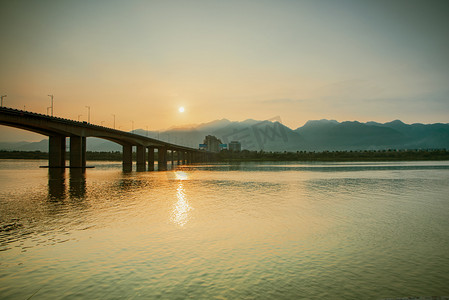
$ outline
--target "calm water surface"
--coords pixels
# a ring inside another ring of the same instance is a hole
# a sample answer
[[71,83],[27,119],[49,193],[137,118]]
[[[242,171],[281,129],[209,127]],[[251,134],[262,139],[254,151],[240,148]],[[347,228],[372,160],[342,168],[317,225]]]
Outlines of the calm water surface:
[[152,298],[175,299],[378,299],[391,297],[449,295],[449,162],[345,163],[253,163],[182,166],[166,172],[121,173],[121,164],[113,162],[91,163],[97,167],[82,173],[68,170],[54,173],[37,167],[48,163],[43,161],[0,160],[0,299],[7,299],[85,299]]

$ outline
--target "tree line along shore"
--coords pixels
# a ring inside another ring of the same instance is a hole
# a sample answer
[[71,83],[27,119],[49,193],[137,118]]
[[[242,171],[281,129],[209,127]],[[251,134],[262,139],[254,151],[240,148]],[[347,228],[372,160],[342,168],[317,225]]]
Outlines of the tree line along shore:
[[[280,152],[251,151],[245,150],[236,152],[225,150],[215,154],[214,160],[223,162],[244,161],[407,161],[430,160],[449,160],[449,151],[445,149],[425,149],[401,150],[389,149],[387,150],[372,150],[350,151],[326,151],[318,152],[312,151]],[[48,153],[39,151],[16,151],[0,150],[0,159],[48,159]],[[102,152],[86,151],[86,159],[92,161],[122,161],[122,155],[120,151],[108,152]],[[155,154],[155,160],[157,160],[157,151]],[[133,153],[133,159],[135,159],[135,153]],[[67,153],[67,160],[69,157],[69,153]]]

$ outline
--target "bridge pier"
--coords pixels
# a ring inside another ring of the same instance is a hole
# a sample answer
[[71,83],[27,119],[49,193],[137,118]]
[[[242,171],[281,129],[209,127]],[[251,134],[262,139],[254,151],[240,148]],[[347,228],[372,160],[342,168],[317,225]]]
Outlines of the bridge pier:
[[132,145],[123,145],[123,149],[122,158],[123,158],[122,167],[124,172],[128,172],[132,171]]
[[187,164],[191,164],[192,162],[192,152],[188,151],[187,153],[186,151],[187,157]]
[[178,167],[180,164],[180,152],[178,149],[176,152],[177,162]]
[[183,157],[184,159],[184,155],[183,151],[179,150],[181,151],[178,151],[178,160],[180,165],[183,165],[184,164]]
[[65,167],[66,145],[66,140],[65,136],[49,136],[49,167],[52,168],[61,168]]
[[148,147],[148,171],[154,171],[154,161],[155,161],[154,157],[155,157],[154,153],[155,147]]
[[174,150],[171,150],[171,166],[173,170],[174,164]]
[[167,148],[165,147],[158,147],[158,171],[167,170]]
[[138,145],[137,147],[136,145],[136,169],[138,172],[145,171],[146,169],[146,164],[145,155],[146,150],[145,146]]
[[76,136],[71,136],[70,139],[70,167],[73,168],[82,168],[86,167],[86,137]]
[[182,152],[182,163],[184,166],[187,162],[187,152],[183,151]]

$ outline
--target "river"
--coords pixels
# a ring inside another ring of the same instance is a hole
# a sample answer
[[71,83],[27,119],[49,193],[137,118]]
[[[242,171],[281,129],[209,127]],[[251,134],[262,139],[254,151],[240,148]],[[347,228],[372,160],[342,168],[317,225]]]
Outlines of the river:
[[449,162],[304,163],[300,162],[270,163],[208,164],[181,166],[169,171],[123,173],[118,162],[87,162],[95,169],[79,170],[50,170],[38,168],[47,161],[0,160],[0,299],[140,299],[144,298],[187,299],[375,299],[417,296],[449,296]]

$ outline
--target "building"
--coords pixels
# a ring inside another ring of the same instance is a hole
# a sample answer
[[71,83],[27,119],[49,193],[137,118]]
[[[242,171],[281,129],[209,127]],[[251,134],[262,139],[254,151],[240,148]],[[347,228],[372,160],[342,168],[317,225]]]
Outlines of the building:
[[203,144],[206,144],[206,150],[210,152],[219,152],[220,150],[220,144],[222,144],[221,140],[214,136],[210,135],[206,136],[203,142]]
[[231,141],[228,145],[228,149],[231,151],[241,151],[241,143],[238,141]]

